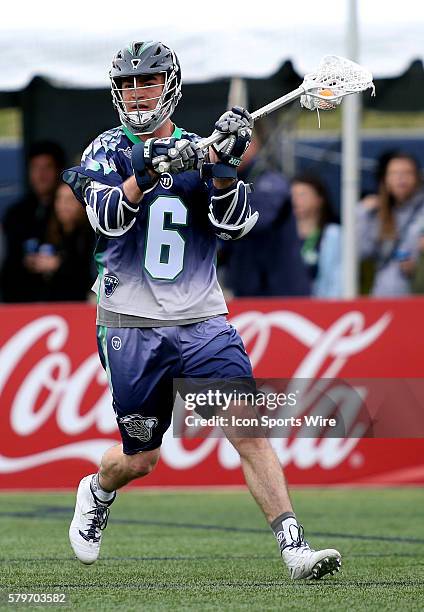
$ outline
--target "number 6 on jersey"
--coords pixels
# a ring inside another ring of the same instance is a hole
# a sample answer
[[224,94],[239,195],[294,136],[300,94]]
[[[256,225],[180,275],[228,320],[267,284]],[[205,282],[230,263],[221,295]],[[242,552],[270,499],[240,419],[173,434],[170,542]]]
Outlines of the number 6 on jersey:
[[184,261],[185,240],[177,229],[165,229],[165,218],[170,218],[167,224],[187,226],[187,208],[178,197],[160,196],[150,205],[147,227],[146,244],[144,262],[144,266],[149,275],[155,279],[174,280],[183,269]]

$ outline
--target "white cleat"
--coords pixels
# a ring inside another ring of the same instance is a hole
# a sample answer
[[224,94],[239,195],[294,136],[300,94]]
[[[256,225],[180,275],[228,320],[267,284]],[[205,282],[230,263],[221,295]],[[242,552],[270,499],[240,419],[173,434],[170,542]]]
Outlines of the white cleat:
[[306,541],[303,538],[303,530],[300,525],[298,540],[287,546],[282,550],[281,555],[289,570],[292,580],[305,579],[319,579],[328,574],[333,575],[340,570],[341,564],[341,555],[336,549],[327,549],[316,551],[310,548]]
[[69,537],[71,545],[76,556],[83,564],[91,564],[95,562],[99,555],[102,535],[102,531],[106,528],[109,514],[109,507],[116,497],[107,503],[101,502],[93,493],[90,485],[93,474],[83,478],[80,483],[77,492],[75,512],[69,530]]

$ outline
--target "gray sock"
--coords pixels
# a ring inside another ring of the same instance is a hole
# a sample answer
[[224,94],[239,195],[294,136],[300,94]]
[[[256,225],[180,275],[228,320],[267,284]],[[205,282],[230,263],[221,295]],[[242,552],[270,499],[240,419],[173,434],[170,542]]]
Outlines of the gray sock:
[[105,490],[100,486],[99,481],[99,477],[98,473],[93,476],[91,482],[91,489],[94,496],[100,501],[105,503],[108,502],[112,502],[116,494],[115,491],[110,492]]
[[299,527],[294,512],[285,512],[272,521],[270,525],[276,538],[281,551],[293,542],[297,540],[299,531]]

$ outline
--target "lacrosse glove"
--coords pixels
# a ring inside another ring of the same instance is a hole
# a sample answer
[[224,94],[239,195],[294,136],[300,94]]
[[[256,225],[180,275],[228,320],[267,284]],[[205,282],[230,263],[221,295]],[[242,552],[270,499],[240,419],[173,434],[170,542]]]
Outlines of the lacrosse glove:
[[187,171],[200,169],[204,158],[204,152],[198,148],[196,144],[186,139],[178,139],[170,137],[161,139],[151,138],[146,141],[144,147],[144,159],[147,167],[155,172],[159,174],[166,172],[173,174]]
[[212,146],[219,160],[212,168],[212,176],[215,178],[237,178],[237,169],[241,162],[241,158],[249,146],[251,141],[253,124],[253,120],[249,112],[241,107],[236,106],[222,115],[215,124],[215,129],[214,134],[220,133],[224,138]]
[[157,179],[152,178],[152,173],[159,175],[165,173],[175,174],[181,172],[200,169],[204,159],[204,154],[203,150],[199,149],[195,143],[185,139],[178,139],[169,137],[160,139],[156,138],[150,138],[144,143],[138,143],[132,147],[132,165],[137,183],[140,189],[144,192],[143,186],[148,189],[153,187],[157,183]]
[[144,142],[140,142],[135,144],[132,148],[131,162],[134,175],[139,189],[144,193],[153,189],[159,181],[159,177],[151,172],[150,172],[145,160],[144,153]]

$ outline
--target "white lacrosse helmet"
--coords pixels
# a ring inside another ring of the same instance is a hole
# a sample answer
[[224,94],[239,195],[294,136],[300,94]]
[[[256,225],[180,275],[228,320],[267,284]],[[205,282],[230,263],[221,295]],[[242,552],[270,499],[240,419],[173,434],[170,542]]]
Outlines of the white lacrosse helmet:
[[[135,135],[150,134],[163,124],[173,113],[181,97],[181,74],[180,65],[176,55],[169,47],[158,41],[147,41],[145,42],[134,42],[117,52],[112,61],[112,67],[109,73],[111,81],[111,91],[114,106],[117,110],[122,123]],[[135,95],[137,109],[128,110],[123,98],[122,79],[134,78],[134,87],[135,93],[143,89],[148,90],[149,86],[137,87],[137,77],[146,76],[154,74],[164,74],[164,82],[161,94],[152,98],[157,100],[156,107],[152,110],[142,110],[139,106],[137,95]]]

